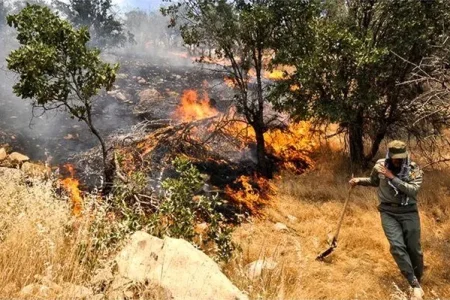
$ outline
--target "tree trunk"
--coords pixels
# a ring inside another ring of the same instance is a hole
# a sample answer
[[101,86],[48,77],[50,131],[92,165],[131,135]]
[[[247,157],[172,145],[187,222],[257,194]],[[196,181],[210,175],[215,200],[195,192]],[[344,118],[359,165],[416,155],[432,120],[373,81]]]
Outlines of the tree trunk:
[[349,123],[348,128],[349,139],[350,155],[351,162],[356,165],[364,167],[365,161],[364,151],[363,132],[363,119],[362,112],[358,110],[356,118]]
[[377,133],[372,143],[371,150],[369,154],[365,159],[367,163],[371,161],[376,155],[378,152],[380,145],[384,138],[386,134],[387,130],[387,126],[384,124],[382,125],[381,125],[377,132]]
[[100,143],[102,152],[103,166],[103,170],[104,180],[102,188],[102,194],[107,195],[112,191],[113,183],[115,175],[114,168],[113,164],[108,162],[107,155],[108,157],[108,152],[106,148],[106,144],[98,131],[94,126],[91,119],[90,112],[87,113],[87,118],[86,122],[92,133],[96,136]]
[[269,167],[267,160],[265,147],[264,132],[264,127],[259,125],[254,124],[252,126],[255,132],[256,140],[256,150],[257,158],[258,164],[257,162],[258,172],[263,176],[269,178],[271,178],[272,173]]

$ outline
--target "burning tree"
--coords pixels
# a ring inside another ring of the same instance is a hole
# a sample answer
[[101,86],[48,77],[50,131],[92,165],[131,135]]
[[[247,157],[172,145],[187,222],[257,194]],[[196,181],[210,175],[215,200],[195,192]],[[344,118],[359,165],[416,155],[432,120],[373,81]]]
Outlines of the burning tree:
[[75,118],[86,123],[90,130],[100,142],[102,151],[105,181],[107,185],[112,182],[113,173],[112,168],[107,161],[107,151],[105,142],[99,132],[94,125],[92,117],[93,100],[101,87],[109,90],[112,86],[118,66],[102,62],[99,57],[100,51],[96,49],[90,49],[86,45],[90,38],[87,28],[74,29],[72,25],[51,12],[49,8],[36,5],[27,5],[19,14],[7,16],[8,25],[15,28],[18,32],[17,39],[21,46],[10,53],[7,59],[8,69],[17,72],[20,76],[20,80],[13,87],[14,93],[20,97],[33,99],[33,106],[46,110],[65,109]]
[[250,126],[254,129],[256,142],[258,166],[259,172],[264,175],[270,176],[271,171],[267,161],[264,134],[268,129],[269,121],[265,116],[266,96],[266,87],[263,82],[264,70],[267,58],[270,57],[277,30],[281,24],[277,17],[276,10],[278,1],[265,0],[237,1],[212,0],[208,1],[192,0],[177,1],[165,0],[172,3],[169,7],[162,9],[163,14],[172,16],[171,26],[179,26],[184,42],[188,45],[208,44],[214,47],[217,58],[224,58],[228,61],[228,65],[222,65],[226,77],[231,79],[236,88],[235,103],[239,113],[243,115]]

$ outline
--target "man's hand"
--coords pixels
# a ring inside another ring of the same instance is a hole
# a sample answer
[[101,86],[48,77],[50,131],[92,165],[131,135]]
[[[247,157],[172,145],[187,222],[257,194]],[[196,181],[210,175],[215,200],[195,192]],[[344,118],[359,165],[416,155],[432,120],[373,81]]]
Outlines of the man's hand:
[[378,170],[380,174],[381,174],[388,178],[389,179],[393,179],[395,177],[393,173],[390,170],[383,166],[381,166]]
[[351,186],[352,187],[356,186],[357,184],[358,186],[359,180],[358,178],[352,178],[349,182],[349,183]]

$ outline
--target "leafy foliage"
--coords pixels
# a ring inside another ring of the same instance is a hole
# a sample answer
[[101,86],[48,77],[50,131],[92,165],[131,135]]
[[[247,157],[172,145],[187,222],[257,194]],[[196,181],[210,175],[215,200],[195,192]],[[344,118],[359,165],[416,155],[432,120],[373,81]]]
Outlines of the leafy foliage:
[[128,41],[133,41],[133,38],[128,31],[127,33],[124,29],[123,23],[121,22],[113,11],[113,7],[112,0],[71,0],[67,3],[58,0],[54,1],[59,9],[66,14],[69,20],[77,27],[87,27],[92,38],[92,45],[103,49],[111,47],[122,46]]
[[[448,21],[449,1],[434,1],[427,3],[415,0],[401,1],[378,0],[374,1],[323,1],[323,6],[308,26],[313,32],[306,41],[297,39],[297,35],[287,33],[282,37],[286,42],[277,44],[279,49],[277,62],[295,65],[297,71],[292,77],[290,82],[282,83],[279,87],[287,97],[283,98],[276,94],[275,101],[278,107],[290,111],[293,116],[302,119],[310,117],[332,122],[338,122],[348,132],[350,140],[350,150],[353,161],[358,162],[370,160],[376,155],[381,142],[386,135],[394,136],[401,132],[400,127],[404,127],[416,115],[418,107],[412,105],[413,101],[423,90],[423,86],[417,83],[401,84],[410,78],[415,65],[432,52]],[[372,140],[372,147],[368,156],[364,155],[363,140],[366,136]],[[304,24],[297,24],[292,20],[293,30],[303,30]],[[288,88],[295,83],[300,89],[292,90]]]
[[8,69],[16,72],[20,75],[20,79],[13,87],[14,93],[19,97],[33,99],[33,105],[47,109],[63,108],[69,111],[72,117],[86,123],[91,131],[100,140],[104,160],[106,181],[108,180],[106,159],[107,153],[105,144],[99,133],[94,126],[92,116],[93,97],[103,88],[109,90],[115,80],[116,72],[119,66],[102,62],[99,57],[100,51],[96,49],[91,49],[87,46],[90,36],[87,28],[74,29],[68,21],[60,19],[57,14],[52,13],[49,8],[36,5],[27,5],[21,12],[15,15],[9,15],[7,19],[9,25],[17,30],[17,37],[20,47],[10,53],[7,59]]

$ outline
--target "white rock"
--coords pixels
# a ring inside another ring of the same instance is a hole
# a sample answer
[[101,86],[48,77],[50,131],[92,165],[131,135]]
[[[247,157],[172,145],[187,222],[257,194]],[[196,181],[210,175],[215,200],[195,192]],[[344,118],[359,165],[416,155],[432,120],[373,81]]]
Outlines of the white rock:
[[218,266],[213,260],[190,244],[186,240],[168,238],[162,239],[154,237],[144,232],[136,232],[131,236],[131,241],[119,254],[116,258],[119,275],[135,282],[147,282],[151,285],[159,286],[172,295],[172,299],[225,299],[247,299],[247,297],[236,287],[230,281],[220,270]]
[[275,224],[274,225],[274,229],[277,231],[287,231],[289,230],[287,226],[285,224],[278,222]]
[[148,82],[143,78],[142,78],[138,80],[138,83],[141,84],[145,84]]
[[65,283],[64,286],[64,296],[69,298],[72,299],[90,299],[93,295],[93,294],[92,290],[86,287],[69,283]]
[[119,101],[125,102],[127,101],[127,97],[121,92],[117,92],[114,96],[117,98],[115,99],[121,100]]
[[49,287],[35,283],[28,285],[21,289],[19,293],[19,297],[22,298],[27,298],[31,297],[41,299],[53,299],[57,296]]
[[14,152],[9,155],[9,159],[12,161],[21,162],[28,161],[29,159],[30,158],[22,154],[17,152]]
[[0,148],[0,161],[2,161],[6,159],[7,158],[7,154],[5,149],[4,148]]
[[263,270],[272,270],[276,268],[277,267],[277,263],[270,258],[264,258],[266,259],[261,259],[253,262],[249,264],[245,267],[247,276],[252,280],[254,280],[261,276]]
[[298,218],[292,215],[287,215],[288,220],[292,223],[296,223],[298,220]]

